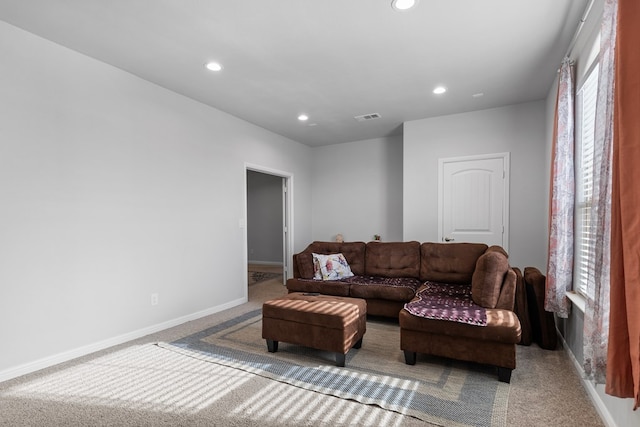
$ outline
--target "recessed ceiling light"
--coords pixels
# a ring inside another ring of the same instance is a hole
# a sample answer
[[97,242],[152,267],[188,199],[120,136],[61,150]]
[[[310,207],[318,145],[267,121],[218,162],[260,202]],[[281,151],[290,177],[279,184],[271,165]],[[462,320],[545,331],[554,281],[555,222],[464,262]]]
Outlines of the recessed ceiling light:
[[477,98],[484,96],[484,93],[480,92],[478,93],[476,93],[472,95],[472,97]]
[[303,121],[305,121],[309,119],[309,117],[305,114],[301,114],[298,116],[298,120]]
[[392,3],[392,7],[397,10],[406,10],[411,8],[415,6],[417,2],[417,0],[393,0]]
[[219,63],[215,62],[210,62],[205,65],[208,70],[213,71],[220,71],[222,70],[222,66]]
[[439,86],[435,88],[434,87],[433,93],[436,94],[442,94],[446,92],[448,90],[443,86]]

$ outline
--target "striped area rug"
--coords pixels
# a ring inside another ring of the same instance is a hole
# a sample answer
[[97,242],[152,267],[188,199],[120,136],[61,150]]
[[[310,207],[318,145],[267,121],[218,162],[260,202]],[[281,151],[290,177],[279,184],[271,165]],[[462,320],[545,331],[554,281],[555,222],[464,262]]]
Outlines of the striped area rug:
[[399,328],[396,322],[369,320],[361,349],[350,349],[346,359],[346,368],[337,368],[332,353],[280,342],[278,353],[268,353],[265,341],[261,337],[261,310],[255,310],[218,325],[170,343],[157,343],[160,347],[186,356],[237,369],[297,387],[378,407],[442,426],[505,426],[509,389],[509,384],[499,382],[493,368],[474,364],[418,355],[418,362],[415,366],[406,365],[399,344]]

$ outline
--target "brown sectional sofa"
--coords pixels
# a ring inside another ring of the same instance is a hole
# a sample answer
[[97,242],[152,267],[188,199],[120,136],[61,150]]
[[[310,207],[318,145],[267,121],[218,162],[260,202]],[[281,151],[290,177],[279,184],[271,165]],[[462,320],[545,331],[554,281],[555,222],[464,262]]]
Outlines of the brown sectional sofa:
[[[515,368],[515,346],[519,342],[521,333],[520,324],[514,312],[516,274],[509,265],[506,252],[501,247],[475,243],[367,242],[325,242],[315,241],[303,251],[293,256],[293,278],[288,279],[286,285],[289,292],[309,292],[366,299],[368,314],[398,318],[400,323],[401,345],[407,364],[415,364],[416,352],[498,366],[499,380],[509,382],[511,370]],[[423,318],[404,308],[409,303],[408,309],[433,297],[433,289],[445,291],[434,299],[449,298],[448,293],[455,286],[468,294],[477,310],[460,309],[463,314],[455,312],[453,317]],[[314,280],[313,254],[343,254],[354,276],[337,280]],[[477,324],[463,323],[454,316],[480,316],[483,323],[476,319]]]

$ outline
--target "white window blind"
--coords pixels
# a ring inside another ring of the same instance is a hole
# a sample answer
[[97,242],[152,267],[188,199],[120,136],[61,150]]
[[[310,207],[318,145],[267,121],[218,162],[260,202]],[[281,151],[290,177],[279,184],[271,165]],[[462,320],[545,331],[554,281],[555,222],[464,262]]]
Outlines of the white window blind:
[[593,265],[595,245],[594,225],[592,221],[593,200],[594,168],[595,159],[594,134],[598,79],[598,66],[596,65],[587,78],[577,94],[576,117],[576,147],[577,171],[576,210],[575,247],[574,290],[579,292],[588,297],[587,282],[589,267]]

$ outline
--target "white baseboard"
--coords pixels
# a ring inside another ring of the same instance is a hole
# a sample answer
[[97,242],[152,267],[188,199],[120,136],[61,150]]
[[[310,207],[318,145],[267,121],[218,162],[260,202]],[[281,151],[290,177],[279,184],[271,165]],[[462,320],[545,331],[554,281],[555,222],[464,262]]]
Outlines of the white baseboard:
[[247,302],[248,298],[244,297],[230,302],[194,313],[118,336],[98,342],[60,353],[14,367],[6,370],[0,371],[0,382],[6,381],[24,375],[43,369],[114,346],[121,344],[194,320],[228,309]]
[[562,335],[558,330],[557,332],[563,346],[564,351],[567,353],[581,379],[582,384],[589,396],[604,424],[608,427],[618,427],[606,405],[597,391],[592,381],[588,380],[585,376],[584,369],[575,357]]

